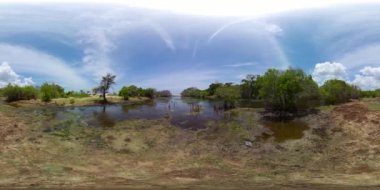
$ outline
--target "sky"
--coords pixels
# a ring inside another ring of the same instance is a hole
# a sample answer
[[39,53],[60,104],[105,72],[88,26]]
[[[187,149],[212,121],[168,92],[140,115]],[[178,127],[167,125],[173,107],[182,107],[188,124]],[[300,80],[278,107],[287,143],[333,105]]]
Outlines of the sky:
[[177,94],[186,87],[206,88],[213,81],[238,83],[248,74],[262,74],[269,68],[285,69],[290,67],[302,69],[309,74],[321,85],[328,79],[342,79],[363,89],[380,89],[380,18],[380,1],[335,0],[298,2],[294,0],[245,1],[241,0],[227,1],[182,1],[166,0],[156,1],[150,0],[100,1],[40,0],[24,1],[18,0],[6,1],[0,0],[0,88],[10,83],[21,85],[39,85],[44,82],[55,82],[70,90],[90,90],[98,84],[101,76],[110,73],[117,75],[115,91],[123,86],[132,84],[144,87],[152,87],[159,90],[168,89]]

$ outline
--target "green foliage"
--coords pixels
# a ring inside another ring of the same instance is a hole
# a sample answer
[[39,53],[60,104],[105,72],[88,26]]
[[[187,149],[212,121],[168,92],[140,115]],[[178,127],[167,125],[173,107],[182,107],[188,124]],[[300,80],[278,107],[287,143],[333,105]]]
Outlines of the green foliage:
[[188,88],[182,91],[181,94],[182,97],[186,97],[201,98],[206,98],[204,97],[208,96],[208,92],[205,90],[201,90],[195,87],[192,87]]
[[326,104],[336,104],[348,102],[349,100],[354,98],[358,98],[359,94],[359,91],[357,87],[348,84],[344,81],[335,79],[331,80],[329,80],[325,82],[323,86],[320,89],[321,94],[323,99]]
[[207,88],[208,95],[212,96],[215,95],[216,89],[219,87],[223,86],[223,84],[218,82],[217,82],[210,84],[208,90]]
[[123,100],[128,100],[130,96],[131,97],[143,97],[154,98],[156,95],[156,90],[152,88],[146,88],[146,89],[138,87],[134,85],[129,85],[131,86],[126,86],[122,87],[122,88],[119,92],[119,96],[121,96],[125,99]]
[[371,98],[380,97],[380,89],[375,89],[377,90],[372,90],[360,91],[360,97],[363,98]]
[[218,98],[228,101],[234,101],[238,99],[240,99],[241,95],[241,90],[240,86],[236,85],[230,85],[232,86],[223,85],[225,86],[221,86],[216,89],[215,94],[217,97]]
[[40,96],[42,101],[47,102],[51,101],[51,99],[65,97],[65,95],[64,88],[54,83],[50,84],[46,82],[40,87]]
[[266,104],[266,108],[273,111],[288,112],[294,112],[301,108],[306,109],[312,105],[303,105],[301,106],[297,103],[305,102],[319,97],[318,92],[318,88],[317,84],[313,81],[310,75],[306,75],[302,70],[298,69],[289,69],[285,71],[281,71],[274,69],[269,69],[264,75],[258,79],[257,84],[260,89],[259,92],[259,96],[264,99]]
[[153,99],[155,97],[156,91],[156,90],[152,88],[142,89],[144,88],[139,88],[139,96],[145,97]]
[[157,91],[156,94],[157,97],[171,97],[172,95],[170,91],[168,90],[163,90],[161,91]]
[[75,91],[70,91],[66,93],[66,97],[70,97],[79,98],[89,97],[90,96],[89,93],[84,92],[86,91],[80,90],[79,92]]
[[129,97],[135,97],[139,95],[139,90],[135,85],[132,85],[125,87],[126,86],[122,87],[122,88],[119,92],[119,96],[121,96],[126,100],[128,100]]
[[242,82],[241,87],[241,95],[243,99],[251,99],[258,98],[259,90],[258,83],[257,85],[257,80],[258,80],[260,76],[258,75],[247,75],[246,78],[241,81]]
[[8,85],[2,89],[2,95],[6,97],[6,101],[11,102],[13,101],[24,100],[36,99],[38,94],[38,92],[36,88],[32,86],[28,86],[22,87],[16,85],[12,85],[10,84]]

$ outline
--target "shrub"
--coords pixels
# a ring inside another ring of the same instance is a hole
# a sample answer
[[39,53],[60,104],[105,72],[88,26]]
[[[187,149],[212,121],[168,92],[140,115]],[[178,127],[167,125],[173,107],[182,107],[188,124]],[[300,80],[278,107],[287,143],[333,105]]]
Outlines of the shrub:
[[63,97],[65,97],[64,89],[60,86],[56,84],[53,83],[51,84],[45,82],[40,88],[40,94],[42,101],[47,102],[51,101],[51,99]]
[[348,102],[351,99],[358,98],[359,96],[359,91],[357,87],[348,84],[344,81],[335,79],[331,80],[329,80],[325,82],[323,86],[320,88],[321,94],[325,104],[336,104]]
[[240,86],[236,85],[232,85],[234,86],[221,86],[216,89],[215,94],[217,97],[218,98],[231,102],[232,101],[236,101],[234,100],[240,99],[241,95],[241,90]]
[[9,85],[2,89],[2,95],[6,97],[6,101],[11,102],[13,101],[24,100],[36,99],[38,94],[36,88],[32,86],[18,87],[20,86],[8,84]]

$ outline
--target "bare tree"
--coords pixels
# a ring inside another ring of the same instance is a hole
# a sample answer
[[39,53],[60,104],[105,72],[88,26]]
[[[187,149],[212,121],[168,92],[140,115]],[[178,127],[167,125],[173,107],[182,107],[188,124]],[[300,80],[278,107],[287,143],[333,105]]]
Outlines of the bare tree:
[[115,80],[116,76],[109,73],[105,76],[103,76],[99,86],[93,90],[95,90],[95,91],[102,94],[103,98],[103,102],[106,103],[107,103],[106,95],[108,92],[110,88],[114,83],[115,85]]

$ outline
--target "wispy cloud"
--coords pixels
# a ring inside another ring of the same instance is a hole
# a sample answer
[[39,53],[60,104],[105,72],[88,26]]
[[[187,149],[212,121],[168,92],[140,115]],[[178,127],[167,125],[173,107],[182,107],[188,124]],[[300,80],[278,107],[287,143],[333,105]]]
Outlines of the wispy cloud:
[[256,63],[254,62],[243,62],[242,63],[238,63],[225,65],[223,66],[227,67],[243,67],[256,65]]

